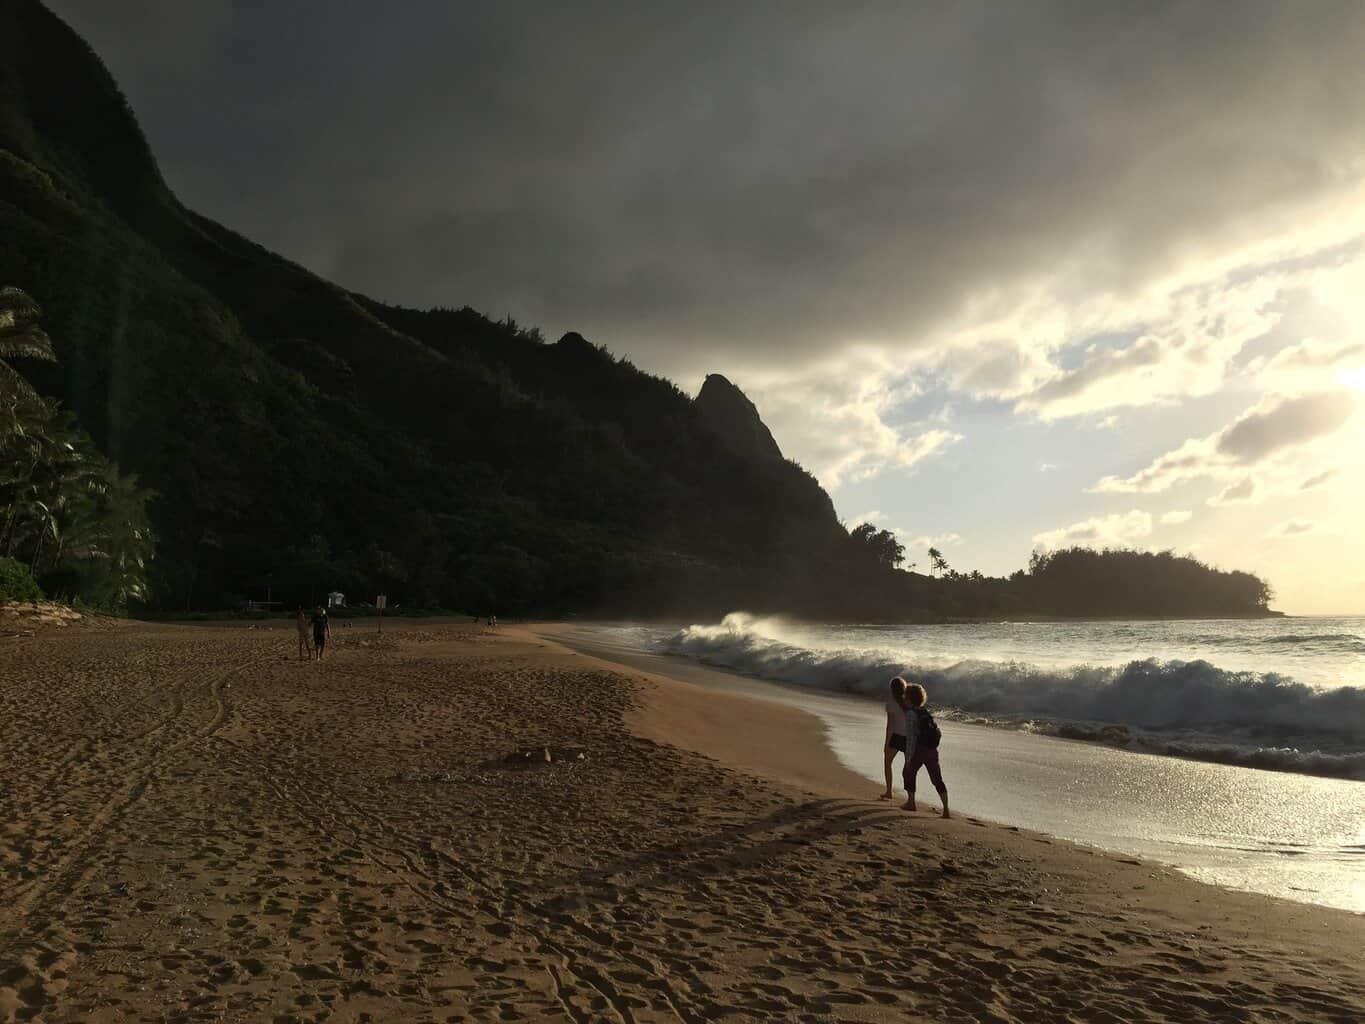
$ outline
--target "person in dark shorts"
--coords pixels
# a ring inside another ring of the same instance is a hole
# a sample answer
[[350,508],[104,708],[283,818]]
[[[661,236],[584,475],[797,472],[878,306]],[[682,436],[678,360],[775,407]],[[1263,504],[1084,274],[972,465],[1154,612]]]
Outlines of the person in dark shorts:
[[312,621],[313,645],[316,650],[318,660],[322,660],[325,645],[330,634],[330,627],[326,611],[321,606],[315,609]]
[[905,752],[904,780],[908,798],[902,809],[916,811],[915,796],[916,776],[921,765],[926,768],[931,782],[942,800],[942,818],[950,818],[947,789],[941,773],[938,750],[941,733],[927,707],[927,693],[922,685],[913,682],[906,687],[902,700],[908,728]]
[[897,754],[905,754],[907,729],[906,712],[902,705],[907,684],[905,680],[898,676],[891,680],[886,704],[887,726],[884,744],[884,768],[886,789],[878,798],[889,801],[893,796],[893,763]]

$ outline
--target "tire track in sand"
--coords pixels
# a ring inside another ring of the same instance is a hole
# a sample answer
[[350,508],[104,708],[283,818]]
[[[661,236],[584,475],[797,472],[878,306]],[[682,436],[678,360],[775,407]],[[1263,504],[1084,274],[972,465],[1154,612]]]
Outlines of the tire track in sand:
[[172,713],[139,736],[145,737],[160,734],[163,742],[141,758],[129,772],[130,777],[106,800],[48,868],[13,895],[0,913],[0,937],[4,937],[3,949],[8,952],[24,939],[23,924],[49,895],[52,908],[59,907],[88,875],[101,841],[141,800],[151,785],[159,780],[159,771],[173,756],[192,744],[212,738],[227,720],[230,710],[222,692],[227,682],[250,666],[243,664],[215,674],[203,685],[203,697],[212,709],[207,722],[191,729],[178,739],[169,739],[193,707],[177,697]]

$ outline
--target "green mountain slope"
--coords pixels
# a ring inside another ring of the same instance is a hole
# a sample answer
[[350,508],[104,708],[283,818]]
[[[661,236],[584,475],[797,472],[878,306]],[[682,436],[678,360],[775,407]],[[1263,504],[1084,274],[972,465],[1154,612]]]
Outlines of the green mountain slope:
[[335,587],[357,597],[384,590],[405,604],[443,604],[503,611],[575,608],[633,611],[811,606],[829,599],[829,569],[857,556],[818,483],[793,463],[746,453],[686,395],[571,334],[554,344],[466,309],[419,312],[391,307],[345,291],[183,207],[168,189],[128,106],[92,50],[35,0],[0,0],[0,283],[16,285],[40,301],[62,362],[30,373],[37,384],[72,408],[103,450],[159,494],[152,510],[159,542],[154,601],[164,607],[215,607],[252,595],[306,602]]

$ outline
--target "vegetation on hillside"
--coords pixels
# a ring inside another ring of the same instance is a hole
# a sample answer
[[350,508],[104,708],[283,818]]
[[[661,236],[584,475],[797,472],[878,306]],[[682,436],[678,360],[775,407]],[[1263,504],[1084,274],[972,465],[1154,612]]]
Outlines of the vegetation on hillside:
[[516,612],[578,608],[647,612],[730,599],[742,602],[817,586],[800,558],[806,552],[835,556],[845,538],[827,497],[808,473],[785,461],[754,462],[728,451],[681,391],[571,334],[556,343],[466,309],[422,313],[386,307],[341,290],[182,207],[167,190],[121,95],[85,45],[39,4],[19,2],[0,9],[0,234],[0,280],[14,281],[44,304],[61,367],[30,373],[37,386],[72,410],[100,449],[157,490],[150,510],[160,543],[149,592],[152,605],[169,608],[220,607],[270,595],[285,602],[314,601],[331,588],[353,595],[401,594],[403,602]]

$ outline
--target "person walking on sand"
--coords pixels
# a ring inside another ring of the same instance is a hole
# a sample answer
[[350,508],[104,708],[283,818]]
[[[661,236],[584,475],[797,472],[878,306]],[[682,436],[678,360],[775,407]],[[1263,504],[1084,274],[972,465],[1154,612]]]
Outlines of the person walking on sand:
[[311,660],[312,650],[309,640],[309,623],[300,605],[297,611],[296,623],[298,639],[299,660]]
[[315,609],[312,621],[313,644],[316,650],[318,660],[322,661],[325,645],[330,634],[330,629],[327,614],[324,608],[319,606]]
[[897,676],[890,681],[886,704],[887,724],[884,746],[884,771],[886,787],[878,799],[889,800],[893,798],[893,763],[898,753],[904,755],[906,751],[907,739],[907,718],[905,709],[902,704],[907,684],[903,678]]
[[904,783],[908,798],[902,809],[916,811],[915,796],[916,777],[920,766],[926,767],[931,782],[942,800],[942,818],[950,818],[947,789],[942,777],[939,760],[939,746],[942,733],[927,708],[927,692],[921,684],[913,683],[907,685],[902,698],[902,706],[905,710],[908,729],[905,754]]

